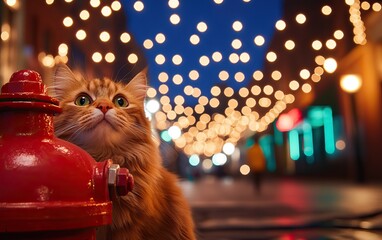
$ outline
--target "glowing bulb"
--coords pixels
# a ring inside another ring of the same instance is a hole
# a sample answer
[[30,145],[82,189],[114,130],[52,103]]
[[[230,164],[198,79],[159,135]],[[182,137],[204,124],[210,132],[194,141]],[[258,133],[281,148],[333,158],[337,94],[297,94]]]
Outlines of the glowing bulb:
[[87,10],[83,10],[79,13],[81,14],[79,15],[82,20],[86,20],[89,19],[90,15],[90,14]]
[[105,55],[105,58],[106,62],[110,63],[114,62],[115,58],[115,55],[113,53],[109,52]]
[[134,8],[137,12],[141,12],[144,8],[144,5],[142,1],[136,1],[133,6]]
[[138,56],[134,53],[132,53],[128,55],[128,62],[132,64],[134,64],[138,62]]
[[228,142],[224,144],[223,147],[223,152],[228,155],[232,155],[234,153],[235,149],[235,145],[229,142]]
[[197,25],[197,30],[200,32],[205,32],[207,29],[208,28],[206,23],[204,22],[199,22]]
[[110,16],[112,13],[112,11],[110,7],[106,6],[104,6],[101,10],[102,15],[106,17]]
[[335,59],[331,58],[327,58],[326,60],[325,58],[324,64],[323,66],[326,72],[331,73],[335,72],[335,71],[337,68],[337,61]]
[[345,76],[341,77],[340,84],[341,88],[345,91],[351,93],[357,92],[360,88],[362,85],[362,81],[360,76],[358,75],[351,74],[347,75],[343,75]]
[[130,34],[129,34],[125,32],[121,34],[120,39],[123,43],[128,43],[131,39],[131,38]]
[[181,135],[181,129],[177,126],[172,126],[168,129],[168,133],[173,140],[174,138],[174,140],[179,138]]
[[86,37],[87,36],[85,31],[81,29],[76,32],[76,36],[78,40],[84,40]]
[[113,1],[111,5],[112,10],[117,11],[119,11],[121,8],[122,7],[120,2],[118,1]]
[[70,17],[65,17],[63,21],[63,23],[65,27],[69,27],[73,25],[73,19]]
[[160,103],[155,99],[150,99],[146,104],[146,108],[149,112],[153,114],[157,112],[160,108]]
[[237,32],[242,30],[243,26],[243,24],[239,21],[235,21],[232,25],[233,30],[237,31]]
[[97,63],[101,62],[102,58],[102,57],[101,53],[97,52],[95,52],[94,54],[93,52],[92,59],[95,63]]
[[254,38],[254,43],[258,46],[262,46],[265,42],[265,40],[263,36],[259,35]]
[[100,33],[99,37],[101,41],[106,42],[110,40],[110,34],[108,32],[104,31]]

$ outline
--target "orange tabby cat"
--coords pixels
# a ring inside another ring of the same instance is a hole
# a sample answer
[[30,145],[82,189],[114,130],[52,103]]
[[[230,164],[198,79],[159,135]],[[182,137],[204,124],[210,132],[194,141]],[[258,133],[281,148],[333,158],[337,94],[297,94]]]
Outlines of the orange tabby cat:
[[96,79],[92,80],[76,79],[70,69],[65,65],[59,65],[55,71],[51,95],[59,99],[63,112],[54,119],[56,135],[79,146],[87,151],[98,161],[111,159],[122,167],[126,167],[134,177],[135,183],[133,191],[126,196],[113,201],[113,222],[108,232],[108,239],[119,240],[151,240],[168,240],[195,239],[193,223],[189,207],[178,186],[176,177],[165,169],[161,164],[160,152],[152,138],[149,122],[145,116],[144,107],[144,100],[146,93],[146,75],[143,71],[137,75],[126,85],[106,79]]

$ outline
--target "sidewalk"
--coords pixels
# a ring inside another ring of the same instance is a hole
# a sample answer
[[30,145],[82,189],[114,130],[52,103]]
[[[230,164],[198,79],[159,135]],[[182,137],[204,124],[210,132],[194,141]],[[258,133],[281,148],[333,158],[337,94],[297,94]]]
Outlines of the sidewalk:
[[[302,238],[309,239],[382,239],[382,218],[380,214],[382,210],[382,187],[377,185],[357,185],[349,183],[322,181],[283,179],[264,179],[261,193],[257,194],[249,179],[219,179],[212,177],[208,177],[195,182],[182,182],[181,186],[193,210],[194,217],[198,230],[203,235],[200,239],[280,239],[278,234],[275,238],[261,238],[267,234],[279,231],[284,232],[299,231],[312,232],[320,237],[332,234],[346,236],[352,236],[352,238]],[[376,234],[365,238],[354,238],[354,234],[364,234]],[[308,237],[306,232],[302,237]],[[254,238],[254,236],[263,236],[260,238]],[[324,234],[324,230],[330,232]]]

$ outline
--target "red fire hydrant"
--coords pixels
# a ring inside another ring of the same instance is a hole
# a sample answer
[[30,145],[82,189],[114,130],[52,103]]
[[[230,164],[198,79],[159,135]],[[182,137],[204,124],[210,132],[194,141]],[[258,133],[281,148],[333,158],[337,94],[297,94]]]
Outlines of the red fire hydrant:
[[45,94],[45,87],[38,72],[23,70],[13,74],[9,82],[2,87],[0,97],[0,239],[95,239],[96,227],[110,224],[112,220],[112,203],[109,198],[115,195],[126,195],[132,188],[133,184],[132,177],[125,168],[120,168],[110,160],[98,163],[86,152],[73,144],[54,137],[53,115],[59,113],[58,101]]

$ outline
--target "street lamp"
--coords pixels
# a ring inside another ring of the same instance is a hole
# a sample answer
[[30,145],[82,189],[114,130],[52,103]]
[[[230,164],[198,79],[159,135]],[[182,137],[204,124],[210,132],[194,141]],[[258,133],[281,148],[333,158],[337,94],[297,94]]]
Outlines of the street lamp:
[[356,174],[356,181],[360,183],[365,182],[364,169],[364,163],[362,159],[360,144],[361,144],[360,138],[359,127],[355,98],[355,93],[359,90],[362,85],[362,78],[358,75],[353,74],[349,74],[341,77],[340,81],[340,85],[343,91],[349,93],[350,97],[351,110],[353,126],[352,137],[354,152],[355,156]]

